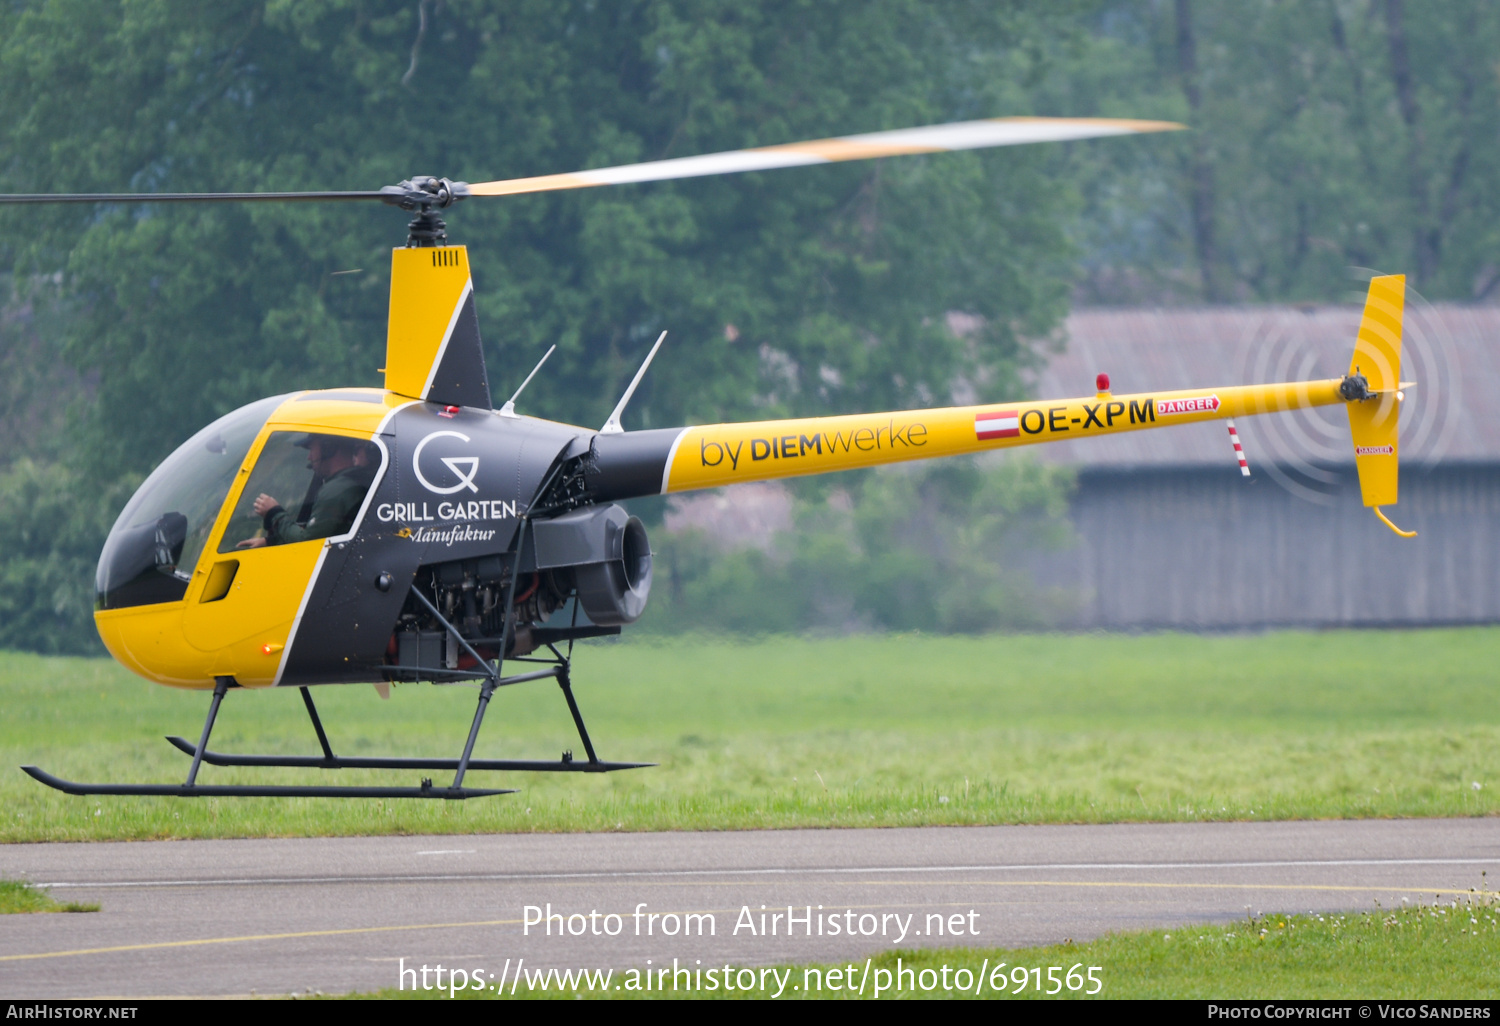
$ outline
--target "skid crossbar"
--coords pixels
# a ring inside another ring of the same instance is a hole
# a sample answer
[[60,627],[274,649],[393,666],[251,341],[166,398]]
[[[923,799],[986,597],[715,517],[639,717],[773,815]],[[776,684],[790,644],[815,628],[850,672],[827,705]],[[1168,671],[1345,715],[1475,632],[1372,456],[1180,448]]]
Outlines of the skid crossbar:
[[[202,762],[216,766],[250,766],[294,768],[456,770],[459,760],[451,758],[415,758],[401,757],[238,755],[205,750],[202,756]],[[652,767],[654,763],[596,762],[573,760],[554,761],[536,760],[491,760],[471,758],[467,768],[474,770],[599,772]],[[179,736],[168,736],[166,740],[189,757],[197,753],[193,743]]]

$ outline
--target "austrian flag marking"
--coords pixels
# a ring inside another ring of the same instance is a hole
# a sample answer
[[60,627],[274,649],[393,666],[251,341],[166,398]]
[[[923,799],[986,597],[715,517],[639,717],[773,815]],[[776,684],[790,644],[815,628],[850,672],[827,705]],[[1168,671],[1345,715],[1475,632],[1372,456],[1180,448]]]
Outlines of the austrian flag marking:
[[1217,395],[1211,395],[1168,400],[1156,400],[1156,411],[1158,415],[1169,415],[1218,411],[1220,400]]
[[975,427],[976,435],[979,440],[1018,437],[1020,433],[1018,410],[1011,409],[975,414]]

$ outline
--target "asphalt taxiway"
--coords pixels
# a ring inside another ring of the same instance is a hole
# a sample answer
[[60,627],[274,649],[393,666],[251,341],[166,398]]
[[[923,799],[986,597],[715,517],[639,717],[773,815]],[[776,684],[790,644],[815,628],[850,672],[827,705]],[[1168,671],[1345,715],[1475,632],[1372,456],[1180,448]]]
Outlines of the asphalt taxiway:
[[0,877],[48,885],[58,899],[100,903],[97,914],[0,915],[0,998],[367,992],[398,985],[400,969],[441,964],[500,977],[518,966],[571,968],[754,965],[788,962],[863,960],[877,950],[939,946],[1009,947],[1091,938],[1106,932],[1235,920],[1251,912],[1360,910],[1483,889],[1500,876],[1500,819],[1472,819],[568,835],[502,835],[0,845]]

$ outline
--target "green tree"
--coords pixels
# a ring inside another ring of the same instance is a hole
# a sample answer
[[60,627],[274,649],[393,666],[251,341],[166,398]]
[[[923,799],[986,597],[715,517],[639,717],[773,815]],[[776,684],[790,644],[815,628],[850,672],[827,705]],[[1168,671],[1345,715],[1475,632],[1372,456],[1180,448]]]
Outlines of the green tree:
[[1169,297],[1216,300],[1343,300],[1352,266],[1404,273],[1430,298],[1485,298],[1500,285],[1496,230],[1500,159],[1500,84],[1492,59],[1500,42],[1500,8],[1475,0],[1429,3],[1404,0],[1321,0],[1309,3],[1109,0],[1096,5],[1092,32],[1050,64],[1054,72],[1040,91],[1043,109],[1159,116],[1185,121],[1194,131],[1152,148],[1139,145],[1075,150],[1074,174],[1088,201],[1076,233],[1086,257],[1082,296],[1091,301],[1126,302]]
[[116,510],[129,496],[128,478],[106,489],[104,496],[94,494],[64,463],[39,463],[23,457],[0,471],[0,582],[0,647],[56,652],[101,652],[92,622],[94,570],[100,543]]
[[[371,188],[421,171],[474,179],[562,170],[1026,109],[1025,93],[978,56],[1011,53],[1050,24],[1024,4],[685,0],[621,3],[414,4],[317,0],[205,4],[152,0],[117,5],[51,0],[0,12],[0,162],[6,186],[18,190]],[[560,351],[528,398],[532,410],[586,422],[600,420],[657,330],[671,328],[673,359],[657,367],[633,414],[642,425],[723,418],[760,410],[836,411],[943,401],[961,374],[997,396],[1014,392],[1022,339],[1047,334],[1063,311],[1068,255],[1059,224],[1068,193],[1047,179],[1045,153],[951,155],[466,204],[452,212],[455,236],[473,245],[481,314],[498,390],[511,386],[550,342]],[[12,264],[30,274],[64,270],[79,311],[65,351],[76,367],[102,375],[85,436],[101,467],[145,469],[195,426],[238,403],[288,387],[379,381],[388,246],[402,237],[395,213],[338,206],[75,209],[16,215]],[[943,315],[954,309],[983,315],[987,332],[966,343],[948,333]]]
[[[964,118],[1026,112],[1051,39],[1071,33],[1071,6],[1018,0],[763,0],[521,0],[501,6],[475,0],[25,0],[0,6],[0,188],[9,191],[234,191],[375,188],[421,172],[481,181]],[[670,328],[670,359],[659,360],[628,414],[633,428],[791,412],[825,412],[944,403],[960,379],[991,399],[1016,394],[1027,342],[1052,332],[1064,313],[1071,253],[1063,230],[1072,192],[1055,178],[1059,154],[1036,149],[923,157],[464,204],[450,214],[452,239],[470,244],[493,386],[507,394],[551,342],[560,350],[526,395],[526,412],[599,424],[657,331]],[[54,343],[86,386],[69,419],[66,460],[79,489],[80,529],[98,531],[112,481],[136,480],[193,430],[234,406],[290,388],[380,383],[390,247],[403,239],[399,212],[351,205],[13,208],[0,214],[0,267],[29,282],[61,277],[63,318]],[[982,316],[985,330],[961,341],[946,329],[950,310]]]

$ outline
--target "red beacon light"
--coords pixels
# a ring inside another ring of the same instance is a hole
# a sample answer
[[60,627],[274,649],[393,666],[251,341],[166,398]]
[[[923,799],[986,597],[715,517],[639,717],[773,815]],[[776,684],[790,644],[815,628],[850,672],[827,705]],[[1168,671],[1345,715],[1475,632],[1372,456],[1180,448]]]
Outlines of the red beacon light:
[[1110,380],[1107,373],[1099,373],[1096,377],[1096,385],[1097,391],[1101,394],[1107,394],[1110,390]]

